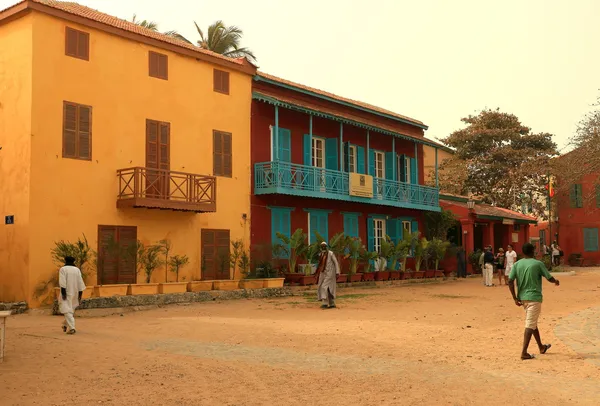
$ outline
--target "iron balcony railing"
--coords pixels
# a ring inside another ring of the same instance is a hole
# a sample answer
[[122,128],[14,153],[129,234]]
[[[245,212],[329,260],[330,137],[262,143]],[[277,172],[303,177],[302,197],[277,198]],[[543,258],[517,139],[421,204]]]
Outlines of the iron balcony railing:
[[117,202],[117,207],[139,207],[201,212],[216,212],[216,177],[174,171],[141,167],[133,167],[117,171],[119,187]]
[[349,174],[345,172],[314,167],[285,162],[272,161],[255,164],[255,194],[284,194],[351,201],[400,207],[414,208],[435,211],[439,211],[439,189],[432,187],[412,184],[380,178],[373,178],[373,197],[362,197],[350,195]]

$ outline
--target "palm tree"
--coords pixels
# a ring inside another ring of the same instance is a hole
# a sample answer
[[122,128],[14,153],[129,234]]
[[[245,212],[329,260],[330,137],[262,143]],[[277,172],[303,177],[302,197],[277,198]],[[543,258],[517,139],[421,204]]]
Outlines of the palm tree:
[[201,39],[197,42],[200,47],[228,57],[235,58],[245,57],[252,61],[257,60],[251,50],[245,47],[240,47],[240,42],[243,32],[238,26],[227,26],[220,20],[209,26],[206,37],[196,22],[194,23]]
[[[158,25],[155,21],[141,20],[143,21],[138,20],[135,14],[132,19],[131,22],[140,26],[148,29],[152,31],[158,31]],[[190,44],[192,43],[184,37],[175,30],[171,30],[163,33],[163,34],[173,38],[175,38]]]

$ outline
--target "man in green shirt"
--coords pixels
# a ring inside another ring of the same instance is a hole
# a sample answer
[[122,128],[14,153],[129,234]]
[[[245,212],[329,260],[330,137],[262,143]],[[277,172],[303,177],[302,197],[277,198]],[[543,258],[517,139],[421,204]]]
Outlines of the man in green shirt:
[[[534,359],[534,356],[528,353],[528,347],[533,334],[538,346],[541,354],[545,354],[551,346],[550,344],[543,345],[541,339],[537,324],[541,310],[542,298],[542,276],[559,287],[559,281],[552,277],[542,262],[534,259],[535,249],[531,243],[527,243],[523,245],[523,253],[525,258],[518,261],[513,265],[509,277],[509,288],[516,305],[525,307],[526,317],[523,347],[521,357],[522,360]],[[515,291],[515,280],[517,280],[518,296]]]

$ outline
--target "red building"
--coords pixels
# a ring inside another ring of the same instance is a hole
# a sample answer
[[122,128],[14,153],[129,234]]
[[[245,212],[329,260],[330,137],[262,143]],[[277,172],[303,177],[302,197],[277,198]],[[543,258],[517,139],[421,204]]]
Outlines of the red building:
[[[600,223],[600,184],[598,173],[584,175],[577,183],[569,185],[568,190],[558,193],[553,204],[557,211],[558,226],[553,223],[552,232],[555,238],[558,232],[558,243],[564,252],[565,260],[572,254],[581,254],[585,265],[595,265],[600,264],[599,235]],[[558,176],[559,185],[561,180]]]
[[[500,247],[506,250],[509,243],[520,254],[522,245],[526,242],[531,242],[530,227],[537,223],[536,219],[518,212],[481,203],[474,200],[469,201],[467,197],[443,194],[440,197],[440,206],[444,209],[453,212],[460,224],[455,231],[455,235],[450,236],[450,240],[457,245],[462,245],[468,254],[477,250],[481,250],[486,246],[491,245],[496,253]],[[451,268],[454,258],[448,258],[444,265]]]
[[255,77],[253,85],[251,148],[253,187],[251,199],[251,243],[253,247],[263,244],[278,243],[276,231],[289,235],[299,228],[308,234],[310,242],[314,241],[317,232],[327,239],[340,232],[361,238],[370,250],[377,250],[386,234],[394,240],[401,239],[404,234],[419,231],[423,226],[423,212],[440,210],[438,188],[424,186],[423,145],[439,148],[440,145],[423,137],[427,127],[422,122],[367,104],[351,100],[261,73]]

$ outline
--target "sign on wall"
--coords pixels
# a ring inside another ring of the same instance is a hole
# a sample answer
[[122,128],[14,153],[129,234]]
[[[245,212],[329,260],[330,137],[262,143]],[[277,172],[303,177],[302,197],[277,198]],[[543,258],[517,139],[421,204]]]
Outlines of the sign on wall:
[[507,225],[514,225],[515,221],[511,219],[503,219],[502,224]]
[[349,173],[349,194],[353,196],[372,198],[373,196],[373,177],[369,175],[354,173]]
[[518,243],[519,241],[519,233],[512,233],[512,243]]
[[5,223],[6,225],[10,225],[14,224],[14,215],[8,215],[6,216],[5,217]]

